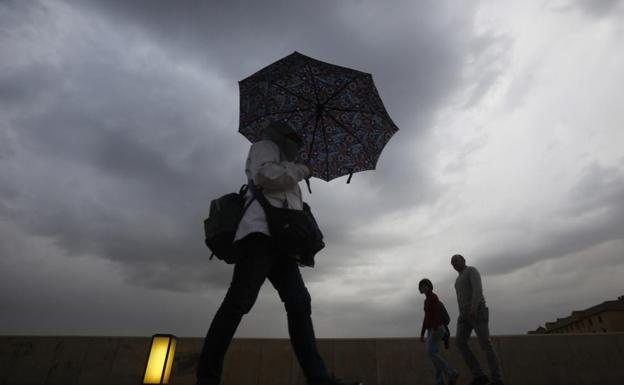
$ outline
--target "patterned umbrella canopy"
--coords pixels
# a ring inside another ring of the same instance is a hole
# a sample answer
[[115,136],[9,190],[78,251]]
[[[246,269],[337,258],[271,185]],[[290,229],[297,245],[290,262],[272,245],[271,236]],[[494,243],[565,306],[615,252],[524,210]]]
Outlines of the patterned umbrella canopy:
[[304,143],[296,161],[307,163],[312,169],[313,176],[328,181],[338,177],[361,171],[374,169],[384,146],[398,129],[389,116],[379,96],[370,74],[316,60],[295,52],[239,82],[240,94],[240,123],[239,132],[253,143],[261,139],[264,128],[271,122],[277,120],[286,121],[299,134]]

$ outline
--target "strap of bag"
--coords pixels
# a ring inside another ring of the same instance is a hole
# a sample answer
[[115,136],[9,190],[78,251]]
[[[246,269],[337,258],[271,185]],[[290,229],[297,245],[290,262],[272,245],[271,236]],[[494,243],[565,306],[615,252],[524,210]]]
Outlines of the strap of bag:
[[271,209],[272,206],[268,201],[262,191],[255,186],[254,182],[250,179],[248,182],[248,185],[249,189],[252,193],[255,199],[257,199],[265,211],[265,212]]
[[[241,220],[244,215],[249,207],[253,202],[256,198],[256,197],[254,194],[252,197],[246,205],[245,205],[241,214]],[[243,198],[247,191],[249,186],[247,185],[242,185],[239,191],[240,197],[241,195]]]

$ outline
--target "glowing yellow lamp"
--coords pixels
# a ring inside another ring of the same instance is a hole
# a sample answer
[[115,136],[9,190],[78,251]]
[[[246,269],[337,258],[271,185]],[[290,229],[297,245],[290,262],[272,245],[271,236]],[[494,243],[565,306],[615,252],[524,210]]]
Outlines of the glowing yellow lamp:
[[143,382],[145,384],[167,384],[170,376],[176,347],[177,337],[169,334],[157,334],[152,336],[151,344]]

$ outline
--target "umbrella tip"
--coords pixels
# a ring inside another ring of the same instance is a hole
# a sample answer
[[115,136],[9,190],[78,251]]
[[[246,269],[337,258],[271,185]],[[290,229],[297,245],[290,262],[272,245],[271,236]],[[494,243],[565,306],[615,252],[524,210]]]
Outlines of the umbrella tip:
[[353,175],[353,171],[351,171],[348,178],[346,183],[349,184],[350,184],[351,179]]

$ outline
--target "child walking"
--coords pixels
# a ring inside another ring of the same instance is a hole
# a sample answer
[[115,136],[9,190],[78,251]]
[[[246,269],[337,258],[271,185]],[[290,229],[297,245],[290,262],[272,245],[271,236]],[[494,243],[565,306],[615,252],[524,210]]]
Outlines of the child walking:
[[437,296],[433,291],[433,287],[432,282],[428,279],[422,279],[418,285],[420,293],[424,294],[426,298],[424,304],[425,315],[422,326],[420,340],[421,342],[425,343],[425,331],[427,331],[427,352],[435,367],[435,385],[444,385],[444,374],[448,379],[448,385],[455,385],[459,376],[457,371],[454,369],[444,360],[439,351],[439,343],[443,340],[447,340],[449,336],[448,328],[444,325],[442,317],[442,306]]

